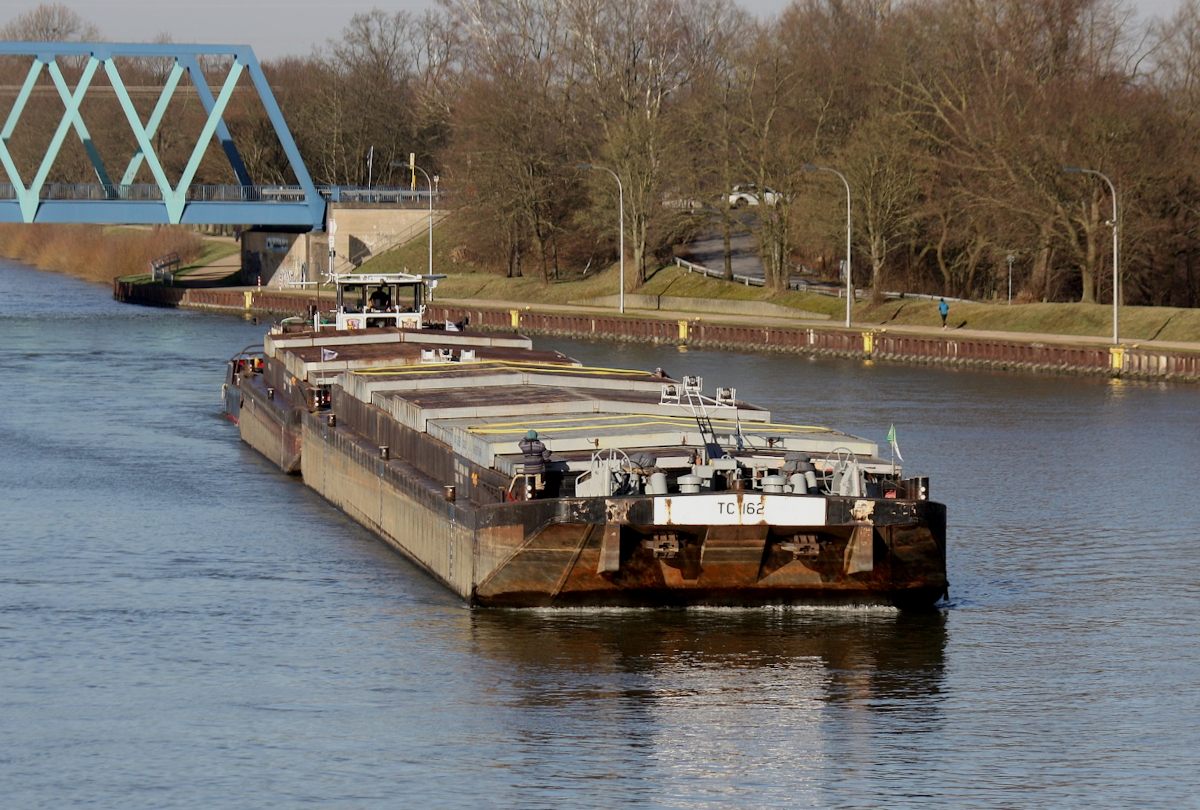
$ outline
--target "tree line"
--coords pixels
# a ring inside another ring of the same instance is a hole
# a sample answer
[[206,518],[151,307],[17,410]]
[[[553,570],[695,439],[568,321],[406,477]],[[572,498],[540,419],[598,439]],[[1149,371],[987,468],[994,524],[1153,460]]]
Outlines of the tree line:
[[[549,280],[614,258],[618,185],[604,167],[619,177],[625,212],[625,244],[636,283],[689,234],[713,228],[727,239],[745,224],[755,233],[769,286],[780,290],[800,267],[834,277],[845,252],[846,187],[827,167],[843,175],[850,190],[854,280],[859,285],[984,299],[1006,295],[1010,261],[1017,300],[1112,301],[1112,197],[1104,177],[1063,171],[1068,165],[1101,172],[1116,188],[1122,300],[1130,304],[1198,306],[1200,288],[1200,4],[1186,0],[1171,21],[1139,23],[1122,0],[796,0],[777,16],[758,20],[730,0],[440,0],[438,8],[421,15],[373,10],[355,15],[340,37],[310,54],[268,61],[263,66],[309,170],[321,184],[408,184],[407,155],[440,180],[458,212],[463,252],[510,275],[537,273]],[[256,183],[292,182],[263,111],[247,95],[226,117]],[[182,104],[160,132],[165,154],[203,119],[198,103]],[[729,204],[732,186],[750,182],[779,194],[749,216]],[[87,159],[78,148],[54,166],[55,177],[87,179]],[[228,182],[217,151],[210,148],[197,182]],[[147,61],[127,68],[149,87],[162,86],[161,68]],[[14,130],[9,149],[36,155],[38,135]],[[0,32],[7,39],[28,39],[31,11]],[[26,68],[8,59],[0,83],[19,84]],[[53,38],[79,38],[87,23],[77,18],[78,32],[57,20]],[[84,115],[104,120],[102,97]],[[107,149],[123,149],[116,123]],[[155,98],[149,93],[135,103],[149,113]]]

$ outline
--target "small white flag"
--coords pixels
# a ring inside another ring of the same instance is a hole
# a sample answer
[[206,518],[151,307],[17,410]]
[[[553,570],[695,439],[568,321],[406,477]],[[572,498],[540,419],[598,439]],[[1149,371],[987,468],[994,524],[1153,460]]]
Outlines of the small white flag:
[[459,331],[457,325],[451,320],[447,319],[445,322],[445,331]]
[[322,348],[321,353],[321,361],[330,361],[338,357],[338,353],[331,349],[326,348]]
[[896,439],[896,431],[893,423],[889,428],[887,436],[887,439],[891,447],[892,452],[896,458],[903,462],[903,459],[900,453]]

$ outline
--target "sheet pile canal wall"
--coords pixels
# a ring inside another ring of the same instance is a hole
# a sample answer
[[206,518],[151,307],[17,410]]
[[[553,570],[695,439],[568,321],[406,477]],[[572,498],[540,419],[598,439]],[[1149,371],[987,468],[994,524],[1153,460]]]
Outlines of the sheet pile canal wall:
[[[427,322],[458,321],[469,318],[472,329],[574,337],[587,337],[748,351],[777,351],[816,355],[1016,371],[1107,376],[1127,378],[1200,382],[1200,354],[1131,345],[1116,346],[1043,342],[893,333],[884,330],[726,323],[699,319],[677,320],[631,315],[618,316],[587,313],[557,313],[526,309],[488,308],[433,304],[427,308]],[[149,284],[132,284],[114,281],[114,299],[130,303],[260,315],[308,316],[316,298],[251,290],[180,288]]]

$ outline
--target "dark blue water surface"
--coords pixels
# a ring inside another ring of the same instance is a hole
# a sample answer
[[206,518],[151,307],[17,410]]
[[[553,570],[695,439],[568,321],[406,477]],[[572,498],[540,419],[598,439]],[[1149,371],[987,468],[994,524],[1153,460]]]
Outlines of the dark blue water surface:
[[0,807],[7,808],[715,808],[1200,808],[1200,390],[1194,387],[936,370],[914,367],[553,340],[538,341],[592,363],[702,374],[707,389],[730,384],[784,421],[833,426],[879,441],[894,422],[909,473],[931,475],[934,496],[949,505],[951,601],[935,614],[911,616],[884,610],[473,611],[243,444],[218,411],[224,360],[260,338],[266,327],[230,317],[119,305],[107,289],[5,263],[0,266],[0,504]]

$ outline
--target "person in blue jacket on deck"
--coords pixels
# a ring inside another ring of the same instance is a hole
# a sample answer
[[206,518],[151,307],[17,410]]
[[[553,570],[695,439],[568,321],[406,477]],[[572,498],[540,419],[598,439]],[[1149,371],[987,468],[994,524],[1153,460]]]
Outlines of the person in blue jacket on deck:
[[949,306],[943,297],[939,302],[938,308],[942,321],[942,328],[944,331],[947,327],[946,322]]

